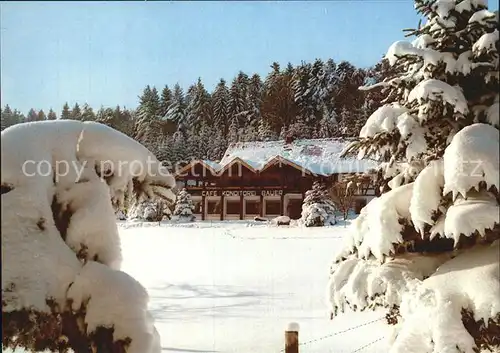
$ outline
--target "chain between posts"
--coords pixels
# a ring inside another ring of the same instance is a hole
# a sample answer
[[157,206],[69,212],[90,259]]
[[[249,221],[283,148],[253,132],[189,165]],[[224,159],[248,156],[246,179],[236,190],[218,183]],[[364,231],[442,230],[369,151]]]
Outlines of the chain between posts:
[[[300,346],[302,346],[310,344],[316,342],[345,333],[368,325],[385,319],[385,315],[384,317],[379,318],[350,328],[327,335],[311,340],[297,344]],[[359,351],[383,339],[383,337],[372,342],[367,345],[357,349],[357,350],[352,353],[354,353]],[[285,352],[285,348],[279,351],[281,352]]]

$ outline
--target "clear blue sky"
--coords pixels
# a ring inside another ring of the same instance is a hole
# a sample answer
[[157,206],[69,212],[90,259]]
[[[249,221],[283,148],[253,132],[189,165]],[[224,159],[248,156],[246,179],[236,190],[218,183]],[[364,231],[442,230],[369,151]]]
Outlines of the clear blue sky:
[[230,82],[239,69],[251,75],[254,71],[265,77],[272,62],[299,64],[301,60],[309,61],[332,58],[336,61],[347,60],[358,66],[367,67],[377,62],[392,42],[403,38],[402,28],[416,28],[418,19],[411,0],[357,1],[214,2],[46,2],[1,2],[1,102],[26,113],[31,108],[48,110],[52,106],[58,113],[66,100],[71,104],[88,102],[93,107],[123,105],[131,108],[137,106],[137,97],[148,83],[160,89],[166,84],[172,86],[178,81],[184,89],[200,77],[210,91],[221,77]]

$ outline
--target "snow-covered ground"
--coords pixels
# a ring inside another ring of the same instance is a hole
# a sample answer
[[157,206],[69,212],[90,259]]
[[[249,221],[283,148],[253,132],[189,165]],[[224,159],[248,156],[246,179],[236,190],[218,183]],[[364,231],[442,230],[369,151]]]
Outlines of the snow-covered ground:
[[[300,353],[350,353],[389,334],[383,320],[334,336],[324,337],[383,317],[385,312],[346,313],[330,321],[325,296],[331,260],[336,250],[341,244],[341,237],[350,230],[341,225],[319,228],[281,227],[241,221],[237,222],[198,222],[187,224],[120,224],[124,261],[122,269],[136,278],[148,289],[151,298],[150,307],[161,335],[163,352],[199,352],[278,353],[284,348],[284,329],[289,322],[297,322],[300,326]],[[386,353],[387,349],[383,339],[358,352]]]

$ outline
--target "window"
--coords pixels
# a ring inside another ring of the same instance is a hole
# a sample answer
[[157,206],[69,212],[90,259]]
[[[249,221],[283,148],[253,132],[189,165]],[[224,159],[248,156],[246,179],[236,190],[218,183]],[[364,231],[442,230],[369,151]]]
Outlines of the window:
[[202,212],[202,207],[201,200],[193,200],[194,208],[193,214],[201,214]]
[[220,204],[220,200],[208,200],[207,203],[207,214],[220,214],[221,209]]
[[229,215],[239,215],[241,210],[241,205],[240,200],[227,200],[226,203],[226,213]]
[[244,213],[252,215],[256,215],[260,214],[260,212],[261,204],[259,200],[246,200],[246,206],[245,204],[246,212]]
[[265,209],[266,215],[279,215],[281,212],[281,201],[279,200],[266,200],[266,205]]

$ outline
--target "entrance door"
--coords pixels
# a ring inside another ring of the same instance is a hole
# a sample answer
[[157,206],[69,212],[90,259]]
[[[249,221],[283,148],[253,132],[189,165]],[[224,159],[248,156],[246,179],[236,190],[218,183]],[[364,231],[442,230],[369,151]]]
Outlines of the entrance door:
[[287,213],[290,218],[295,220],[300,218],[301,217],[302,205],[302,200],[300,199],[292,198],[294,199],[289,199],[287,209]]

